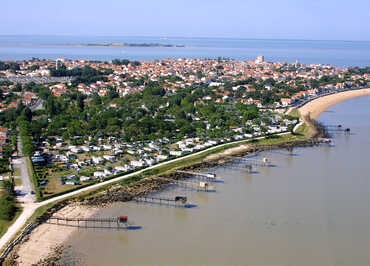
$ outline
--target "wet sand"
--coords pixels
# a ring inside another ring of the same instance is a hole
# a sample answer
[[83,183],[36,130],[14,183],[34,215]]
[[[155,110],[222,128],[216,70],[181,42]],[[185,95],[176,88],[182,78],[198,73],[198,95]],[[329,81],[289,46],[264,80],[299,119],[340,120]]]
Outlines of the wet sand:
[[330,107],[336,104],[349,99],[362,96],[369,95],[370,95],[370,88],[366,88],[368,89],[364,89],[351,91],[342,92],[322,97],[321,97],[310,102],[298,109],[303,118],[304,117],[309,113],[312,119],[317,119],[320,115],[322,113]]
[[[17,255],[19,256],[17,260],[18,265],[30,265],[37,264],[41,260],[47,258],[55,249],[57,247],[64,243],[78,228],[74,227],[60,226],[52,224],[44,223],[34,230],[27,241],[21,245],[17,251]],[[55,216],[72,218],[81,217],[90,217],[96,213],[97,209],[93,208],[89,208],[82,206],[78,204],[72,204],[66,206],[56,213],[54,214]]]
[[205,161],[211,161],[218,160],[224,157],[245,152],[251,149],[252,146],[247,144],[236,147],[227,149],[224,152],[210,155],[205,158]]
[[97,215],[104,217],[115,215],[127,215],[134,224],[143,227],[139,230],[120,231],[110,230],[81,230],[74,234],[67,243],[81,259],[85,265],[112,265],[183,266],[202,265],[207,266],[242,265],[265,266],[283,266],[294,265],[305,266],[320,265],[327,266],[370,266],[370,254],[368,250],[370,234],[369,192],[370,188],[369,167],[366,147],[370,145],[368,136],[370,131],[369,116],[370,97],[359,97],[334,106],[319,119],[328,124],[335,122],[351,126],[352,135],[339,133],[335,136],[335,145],[324,145],[306,148],[295,148],[293,155],[284,150],[278,150],[261,152],[256,158],[268,158],[276,164],[272,167],[260,167],[252,173],[221,167],[207,169],[203,172],[214,172],[220,177],[224,177],[225,183],[215,183],[216,192],[207,193],[176,188],[159,193],[165,197],[186,196],[195,208],[175,208],[164,206],[128,202],[116,204],[100,211]]

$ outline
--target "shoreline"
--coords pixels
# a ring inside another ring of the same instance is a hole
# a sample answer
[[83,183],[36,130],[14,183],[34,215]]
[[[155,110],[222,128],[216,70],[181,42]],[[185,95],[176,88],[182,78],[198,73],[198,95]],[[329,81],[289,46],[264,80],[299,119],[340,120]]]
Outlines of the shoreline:
[[341,92],[329,95],[318,98],[306,104],[298,109],[303,119],[309,114],[312,119],[316,119],[325,111],[332,106],[344,101],[350,99],[363,96],[370,95],[370,87],[365,89],[354,90]]
[[[27,260],[24,265],[29,265],[30,262],[35,263],[53,256],[55,247],[65,244],[69,237],[79,229],[71,227],[60,227],[52,224],[42,223],[29,235],[28,239],[20,244],[9,258],[18,262],[23,262]],[[312,139],[308,139],[292,142],[284,141],[279,143],[256,145],[252,142],[248,143],[244,142],[239,143],[236,147],[231,147],[219,152],[206,156],[202,159],[203,163],[195,162],[179,168],[187,168],[191,167],[196,168],[208,167],[214,163],[219,164],[228,160],[228,156],[236,154],[249,154],[260,150],[273,148],[278,149],[286,147],[290,147],[310,145],[309,142],[313,144]],[[310,102],[298,109],[302,117],[309,115],[316,119],[323,112],[330,107],[345,100],[366,95],[370,95],[370,88],[360,90],[343,92],[321,97]],[[86,217],[90,217],[97,213],[101,207],[95,208],[95,211],[91,212],[91,207],[83,205],[79,202],[78,207],[70,201],[66,206],[56,212],[59,216],[68,215],[71,219],[75,213],[67,210],[73,206],[78,209],[78,215]],[[104,192],[96,192],[94,198],[104,197]],[[106,194],[104,199],[109,199],[112,195],[111,193],[108,198]],[[37,252],[32,252],[32,246],[35,251],[37,248]],[[117,190],[117,195],[123,191]],[[143,178],[148,181],[151,182],[149,178]],[[154,191],[147,190],[147,194]],[[39,242],[42,235],[43,242]],[[134,186],[141,181],[133,183]],[[124,187],[131,187],[130,184]],[[39,243],[44,243],[41,247]],[[117,202],[116,198],[112,200]],[[149,176],[157,176],[153,174]],[[108,201],[106,204],[112,203]],[[166,176],[166,173],[161,174]],[[180,167],[174,167],[174,169]]]
[[[74,227],[60,226],[43,222],[12,252],[8,259],[19,264],[16,265],[28,265],[35,264],[47,261],[49,263],[56,262],[60,257],[60,252],[65,248],[68,241],[80,228]],[[90,218],[97,214],[103,208],[108,207],[118,202],[123,203],[131,200],[131,196],[127,194],[129,190],[132,194],[148,194],[161,191],[167,188],[167,183],[156,182],[154,175],[128,185],[113,189],[108,192],[104,191],[96,193],[90,197],[85,198],[83,202],[67,202],[63,207],[51,214],[62,217],[73,218],[79,217]],[[221,152],[209,155],[204,158],[202,162],[195,162],[180,169],[195,171],[201,169],[208,168],[224,164],[231,160],[230,155],[245,155],[269,149],[280,149],[285,147],[313,145],[307,140],[302,140],[289,144],[287,142],[269,145],[241,144],[240,146],[229,148]],[[188,177],[172,172],[168,173],[159,174],[160,177],[165,177],[175,179],[185,179]],[[46,221],[50,215],[46,214],[42,219]]]
[[[47,261],[50,262],[59,258],[56,254],[62,250],[70,237],[79,230],[79,228],[66,226],[61,226],[44,222],[35,228],[29,236],[21,242],[8,258],[17,263],[16,265],[24,266],[31,265],[39,265],[39,263]],[[84,206],[79,203],[71,203],[54,213],[54,215],[71,218],[81,217],[86,218],[91,218],[98,212],[100,208]]]

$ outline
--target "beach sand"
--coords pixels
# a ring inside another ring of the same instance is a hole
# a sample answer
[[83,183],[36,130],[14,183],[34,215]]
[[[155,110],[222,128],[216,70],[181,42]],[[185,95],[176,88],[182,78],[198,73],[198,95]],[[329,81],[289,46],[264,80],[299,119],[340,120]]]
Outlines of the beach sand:
[[308,103],[299,109],[300,114],[304,117],[309,113],[312,119],[317,119],[320,115],[320,114],[326,110],[330,107],[340,102],[353,98],[368,95],[370,95],[370,88],[366,88],[368,89],[355,90],[351,91],[347,91],[334,94],[318,98]]
[[[18,259],[16,260],[19,265],[30,265],[35,264],[41,260],[47,258],[55,249],[57,247],[66,242],[71,235],[78,229],[74,227],[61,226],[45,223],[34,230],[27,241],[21,245],[17,251]],[[345,100],[361,96],[370,95],[370,88],[360,90],[348,91],[326,96],[316,99],[298,109],[302,116],[309,114],[314,119],[318,118],[322,112],[334,105]],[[89,208],[76,204],[70,204],[53,215],[57,216],[73,218],[78,217],[91,217],[97,212],[98,208]],[[207,157],[206,160],[214,160],[234,154],[244,152],[250,149],[251,145],[246,144],[238,147],[230,148],[219,154],[214,154]]]
[[[68,240],[68,238],[79,228],[43,223],[34,230],[27,241],[21,244],[17,252],[18,257],[16,261],[19,265],[28,265],[37,264],[42,259],[46,258],[59,246]],[[72,218],[81,217],[90,217],[96,213],[97,209],[95,208],[85,207],[78,204],[71,204],[61,209],[61,210],[54,214],[55,216]]]
[[205,161],[212,161],[222,159],[222,158],[236,154],[245,152],[251,149],[252,146],[247,144],[243,144],[245,145],[237,146],[239,147],[230,148],[221,153],[213,154],[205,158]]

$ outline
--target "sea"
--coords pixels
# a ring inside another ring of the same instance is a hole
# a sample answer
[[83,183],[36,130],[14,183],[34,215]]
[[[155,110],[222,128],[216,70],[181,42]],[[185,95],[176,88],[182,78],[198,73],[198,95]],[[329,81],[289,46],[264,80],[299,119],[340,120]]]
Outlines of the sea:
[[[136,226],[138,230],[79,229],[70,238],[62,255],[62,265],[193,266],[235,266],[350,266],[370,266],[370,166],[369,161],[370,139],[370,95],[345,101],[330,108],[318,118],[325,125],[342,125],[351,129],[350,134],[342,132],[332,132],[333,144],[294,149],[292,153],[286,150],[273,150],[251,155],[255,159],[267,158],[274,164],[270,167],[257,167],[250,173],[239,169],[220,166],[203,171],[213,172],[224,179],[224,183],[215,183],[216,190],[212,192],[200,192],[173,187],[156,195],[164,197],[186,196],[195,208],[182,208],[136,203],[118,203],[98,211],[96,217],[128,216],[130,223]],[[110,60],[115,58],[135,60],[153,60],[167,58],[215,58],[222,57],[240,60],[251,60],[262,54],[270,62],[299,62],[305,64],[329,64],[342,67],[370,65],[370,42],[340,41],[223,39],[211,38],[51,36],[0,36],[0,60],[21,60],[35,57],[51,59],[62,57],[73,59]],[[186,45],[182,48],[102,47],[71,46],[71,44],[90,43],[118,43],[153,43]]]
[[139,230],[93,229],[79,229],[65,244],[66,248],[62,256],[62,265],[71,265],[184,266],[310,266],[314,265],[327,266],[370,266],[370,166],[369,161],[370,139],[370,95],[343,102],[332,107],[320,116],[319,121],[328,126],[340,125],[351,130],[350,134],[342,132],[332,132],[333,144],[305,148],[295,148],[292,153],[286,150],[272,150],[250,156],[255,159],[268,158],[272,163],[272,167],[257,167],[250,173],[243,170],[220,166],[203,171],[213,172],[224,179],[224,183],[214,183],[217,189],[213,192],[200,192],[175,188],[164,191],[157,195],[169,198],[179,195],[188,197],[194,208],[180,208],[141,203],[119,203],[97,212],[96,217],[114,217],[125,215]]
[[[370,64],[370,41],[326,41],[304,40],[285,40],[213,38],[156,37],[123,37],[101,36],[46,36],[24,35],[0,35],[0,60],[21,60],[34,58],[47,59],[65,58],[74,59],[85,59],[107,61],[117,58],[142,61],[157,60],[168,58],[209,58],[214,59],[220,57],[238,60],[251,60],[260,55],[265,56],[265,60],[271,62],[299,62],[303,64],[329,64],[341,67],[358,66],[362,67]],[[181,45],[186,47],[169,48],[159,47],[117,47],[75,46],[71,44],[93,44],[96,43],[123,43],[138,44],[149,43]]]

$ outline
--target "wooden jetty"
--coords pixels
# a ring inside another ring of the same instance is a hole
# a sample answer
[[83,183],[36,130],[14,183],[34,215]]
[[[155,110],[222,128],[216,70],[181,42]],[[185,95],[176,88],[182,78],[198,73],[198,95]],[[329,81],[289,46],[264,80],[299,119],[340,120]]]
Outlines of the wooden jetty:
[[189,171],[177,170],[176,173],[179,173],[193,176],[198,178],[203,179],[210,181],[222,181],[223,179],[216,176],[216,174],[212,173],[205,173],[193,172]]
[[324,125],[325,129],[330,132],[344,132],[348,133],[350,132],[350,128],[345,128],[341,125]]
[[294,152],[294,148],[290,146],[289,147],[276,149],[265,150],[262,152],[266,153],[270,153],[286,156],[290,156],[294,155],[293,150]]
[[187,202],[187,197],[183,196],[177,196],[173,198],[160,197],[159,195],[158,197],[152,196],[148,196],[142,195],[144,196],[138,196],[133,199],[137,202],[143,202],[147,203],[163,205],[179,207],[186,207],[191,205],[188,203]]
[[271,165],[271,163],[268,158],[263,158],[262,160],[247,158],[242,157],[232,156],[233,159],[239,161],[239,162],[243,162],[250,166],[254,166],[267,167]]
[[159,177],[159,179],[160,179],[167,182],[171,184],[177,185],[186,188],[190,188],[195,189],[198,191],[204,191],[206,192],[211,191],[215,191],[216,189],[216,187],[215,186],[210,184],[207,182],[197,182],[178,180],[165,178]]
[[233,170],[237,170],[248,171],[246,172],[251,173],[253,171],[253,167],[250,165],[239,166],[231,165],[230,165],[226,164],[228,165],[223,165],[222,167]]
[[344,127],[340,124],[338,125],[324,125],[325,127],[330,128],[340,128]]
[[[128,220],[127,216],[123,216],[106,218],[69,218],[54,216],[53,216],[49,218],[49,220],[57,222],[54,224],[61,225],[65,225],[78,227],[91,228],[97,228],[95,227],[104,228],[109,228],[126,229],[128,226]],[[124,224],[124,226],[120,225]],[[113,224],[114,226],[111,225]]]

